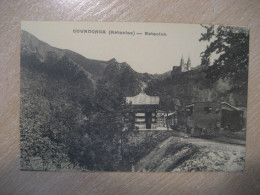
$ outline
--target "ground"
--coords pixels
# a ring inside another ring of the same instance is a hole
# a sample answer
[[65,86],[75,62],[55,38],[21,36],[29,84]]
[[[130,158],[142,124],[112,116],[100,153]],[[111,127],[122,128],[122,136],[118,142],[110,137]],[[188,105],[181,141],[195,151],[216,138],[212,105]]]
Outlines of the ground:
[[158,172],[171,171],[175,172],[186,171],[241,171],[244,169],[245,157],[245,132],[231,133],[233,132],[226,132],[222,133],[219,137],[211,138],[198,138],[190,137],[186,134],[182,132],[173,132],[172,136],[169,137],[158,145],[150,152],[138,161],[134,167],[134,171],[143,172],[155,171]]
[[183,141],[193,144],[197,146],[199,152],[195,153],[192,157],[177,167],[172,171],[241,171],[244,169],[245,157],[245,146],[218,142],[211,140],[206,140],[195,138],[189,138]]

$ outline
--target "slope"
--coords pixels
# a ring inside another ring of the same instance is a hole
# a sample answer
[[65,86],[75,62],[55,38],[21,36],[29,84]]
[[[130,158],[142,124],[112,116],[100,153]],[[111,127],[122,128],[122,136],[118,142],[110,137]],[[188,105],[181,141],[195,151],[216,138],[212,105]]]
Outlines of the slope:
[[98,79],[102,76],[104,71],[106,67],[109,63],[109,61],[101,61],[88,59],[81,55],[69,50],[56,48],[51,46],[45,42],[41,41],[34,36],[29,33],[25,31],[22,31],[21,38],[21,55],[24,56],[33,55],[37,58],[38,58],[40,62],[42,62],[46,61],[48,57],[52,56],[59,60],[66,56],[68,59],[74,63],[86,73],[89,77],[90,78],[96,81]]

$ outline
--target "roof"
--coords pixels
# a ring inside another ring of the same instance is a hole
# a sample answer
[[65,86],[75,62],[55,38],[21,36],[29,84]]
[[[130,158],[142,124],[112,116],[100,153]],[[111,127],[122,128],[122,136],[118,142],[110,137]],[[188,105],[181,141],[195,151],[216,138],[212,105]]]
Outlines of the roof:
[[[223,108],[224,105],[234,110],[243,110],[237,107],[233,106],[230,104],[226,102],[222,102],[220,103]],[[192,102],[194,103],[185,106],[186,108],[188,107],[195,106],[193,105],[197,103],[208,104],[220,104],[216,102]]]
[[132,103],[132,105],[159,105],[159,97],[157,96],[149,96],[143,92],[142,92],[137,95],[132,97],[126,97],[127,104],[128,103]]
[[238,108],[231,105],[226,102],[221,102],[222,105],[224,105],[228,106],[233,109],[236,110],[240,110]]
[[[177,112],[170,112],[169,114],[168,112],[168,116],[171,116]],[[167,114],[165,115],[167,116]]]
[[216,104],[214,105],[220,104],[218,102],[214,102],[202,101],[197,101],[199,102],[194,102],[185,106],[185,108],[190,107],[192,107],[197,104],[203,104],[206,105],[204,104],[208,105],[212,105]]

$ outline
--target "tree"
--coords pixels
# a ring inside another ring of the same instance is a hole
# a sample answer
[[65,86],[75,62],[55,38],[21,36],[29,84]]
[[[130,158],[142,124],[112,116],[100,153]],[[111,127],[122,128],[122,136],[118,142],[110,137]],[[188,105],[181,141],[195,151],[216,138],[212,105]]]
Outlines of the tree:
[[236,80],[242,80],[247,84],[248,65],[249,49],[249,32],[246,28],[240,27],[224,26],[220,26],[216,27],[211,25],[207,26],[203,25],[201,26],[206,29],[206,32],[201,34],[202,35],[199,41],[208,41],[209,43],[206,48],[204,52],[201,53],[201,64],[206,67],[210,65],[210,58],[214,55],[218,56],[214,61],[211,68],[207,68],[207,77],[214,81],[220,78],[229,77]]
[[160,108],[164,111],[165,111],[167,115],[166,126],[168,131],[169,129],[169,124],[168,117],[169,113],[173,111],[175,108],[175,103],[174,99],[171,95],[167,95],[167,94],[166,90],[161,96],[160,103]]
[[[207,25],[200,25],[206,29],[206,32],[205,33],[201,33],[201,37],[202,36],[199,40],[200,41],[206,41],[210,42],[214,36],[214,25],[210,25],[206,26]],[[210,64],[210,58],[213,51],[213,50],[208,44],[205,51],[201,53],[201,65],[205,67],[208,67]]]
[[[123,160],[122,137],[123,130],[128,130],[128,128],[132,128],[131,117],[129,113],[129,107],[126,103],[125,96],[117,86],[111,85],[112,84],[102,80],[97,83],[97,86],[93,100],[92,114],[89,116],[87,124],[85,125],[86,133],[83,139],[86,143],[81,144],[83,151],[81,154],[75,157],[79,162],[79,164],[83,166],[87,166],[89,170],[100,170],[113,171],[123,169]],[[79,144],[76,144],[77,147]]]

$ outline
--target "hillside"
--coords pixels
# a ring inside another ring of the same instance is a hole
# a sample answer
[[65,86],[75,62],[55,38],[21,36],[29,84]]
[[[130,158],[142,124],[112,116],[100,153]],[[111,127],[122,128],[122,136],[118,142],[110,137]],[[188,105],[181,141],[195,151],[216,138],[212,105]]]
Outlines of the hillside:
[[[201,35],[199,42],[204,42],[208,45],[205,50],[200,53],[201,61],[200,65],[186,72],[180,72],[179,67],[174,66],[172,70],[172,75],[162,80],[150,82],[146,91],[148,94],[152,95],[156,94],[159,95],[163,103],[161,107],[166,110],[176,110],[176,107],[182,107],[193,102],[200,101],[220,102],[224,101],[238,107],[247,107],[248,74],[249,54],[249,31],[247,28],[230,26],[224,26],[202,25],[205,30]],[[183,66],[183,61],[181,61],[181,66]]]
[[73,64],[74,68],[78,71],[82,71],[92,81],[94,85],[99,81],[104,84],[105,83],[117,87],[119,86],[122,91],[124,95],[133,96],[140,92],[142,86],[155,79],[160,80],[165,78],[169,76],[171,72],[167,72],[163,74],[157,74],[139,73],[133,70],[126,62],[120,63],[113,58],[107,61],[104,61],[89,59],[75,52],[69,50],[56,48],[36,38],[36,37],[25,31],[22,31],[21,37],[21,57],[30,59],[30,58],[35,60],[39,63],[44,64],[49,67],[56,66],[56,62],[64,60],[68,62]]
[[[239,79],[223,74],[224,75],[218,75],[218,72],[213,71],[215,67],[213,66],[206,68],[200,67],[196,69],[191,70],[187,72],[178,72],[173,70],[171,75],[163,79],[157,80],[152,80],[148,85],[146,89],[146,93],[150,95],[159,95],[161,99],[165,101],[165,104],[171,107],[170,110],[174,110],[177,107],[181,108],[182,107],[193,102],[207,101],[214,102],[227,102],[235,106],[242,107],[246,107],[247,103],[247,76]],[[216,74],[216,78],[212,78],[212,74]]]
[[[21,168],[29,170],[46,170],[69,169],[107,171],[130,170],[132,164],[125,165],[126,161],[137,162],[154,150],[158,152],[155,147],[160,142],[168,138],[168,134],[160,134],[149,137],[140,145],[134,145],[129,142],[126,148],[122,150],[122,128],[127,132],[134,129],[132,122],[133,118],[125,101],[125,96],[134,96],[144,89],[147,94],[160,96],[160,109],[175,110],[194,101],[226,101],[236,106],[246,106],[247,77],[237,77],[235,72],[229,71],[229,76],[223,71],[223,67],[214,66],[194,69],[184,73],[172,71],[160,74],[139,73],[133,70],[129,64],[117,62],[114,58],[108,61],[103,61],[88,59],[81,55],[74,52],[53,47],[39,40],[29,33],[22,31],[21,42],[21,115],[20,125],[21,137]],[[140,169],[147,166],[140,161]],[[192,152],[194,148],[190,148]]]
[[195,138],[183,138],[176,136],[172,136],[167,139],[161,142],[150,151],[142,158],[136,163],[134,167],[136,172],[163,172],[167,171],[176,172],[192,172],[197,171],[201,172],[218,171],[241,171],[244,169],[245,155],[245,149],[243,146],[226,144],[212,141],[199,140]]
[[153,80],[160,78],[159,75],[154,75],[146,73],[139,73],[133,70],[130,65],[124,62],[125,63],[119,63],[114,59],[113,59],[108,62],[111,63],[107,66],[105,70],[102,78],[102,82],[107,84],[111,87],[115,87],[116,88],[125,96],[132,96],[136,95],[140,92],[143,87],[144,89],[146,85]]
[[23,32],[22,36],[21,49],[21,111],[20,129],[21,135],[20,141],[21,149],[21,169],[40,170],[72,169],[77,169],[77,163],[70,162],[71,154],[71,148],[67,146],[72,144],[75,140],[70,140],[71,133],[74,132],[74,138],[79,140],[81,135],[77,132],[82,131],[83,120],[87,113],[92,101],[92,95],[94,92],[93,80],[89,77],[92,75],[69,58],[64,55],[64,51],[50,46],[38,40],[27,33]]
[[59,49],[51,46],[39,40],[29,33],[22,31],[21,38],[21,118],[20,122],[21,140],[21,168],[29,170],[55,170],[59,169],[102,170],[117,170],[120,162],[120,153],[118,153],[118,141],[120,137],[118,134],[124,126],[128,126],[128,123],[123,119],[126,112],[122,106],[126,95],[134,95],[139,92],[140,88],[150,77],[148,74],[141,74],[134,71],[130,66],[125,63],[119,63],[114,59],[107,61],[90,60],[72,51]]
[[72,62],[85,72],[89,77],[90,78],[96,81],[97,80],[101,78],[105,69],[108,65],[111,62],[107,61],[100,61],[96,60],[88,59],[81,55],[75,52],[69,50],[65,50],[53,47],[46,43],[36,38],[36,37],[25,31],[22,31],[21,38],[21,56],[33,56],[39,60],[41,62],[45,62],[52,54],[52,57],[56,59],[54,60],[59,60],[65,57],[70,61]]

